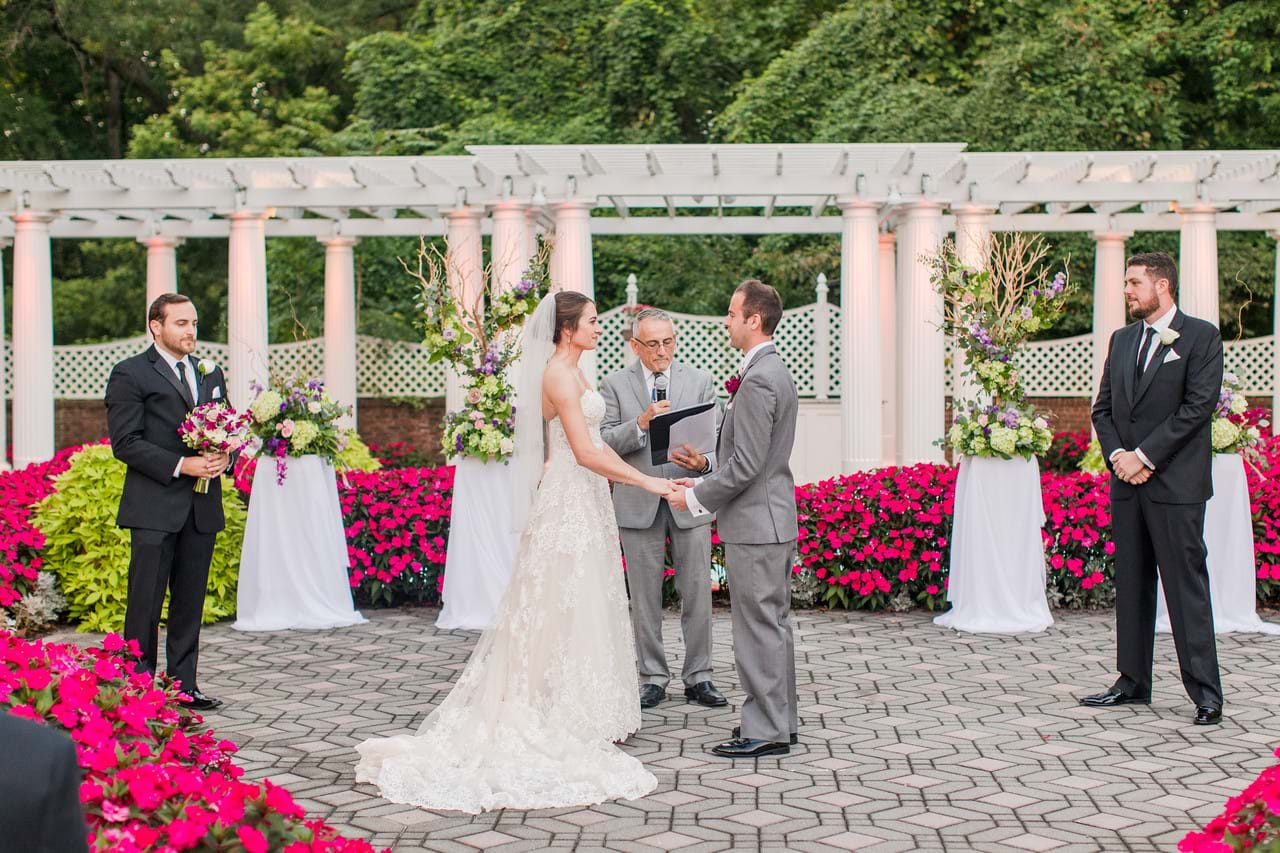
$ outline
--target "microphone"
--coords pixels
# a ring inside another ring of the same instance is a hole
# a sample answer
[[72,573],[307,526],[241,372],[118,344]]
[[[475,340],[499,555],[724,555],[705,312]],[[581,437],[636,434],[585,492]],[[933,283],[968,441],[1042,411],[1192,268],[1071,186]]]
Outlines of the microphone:
[[662,401],[667,399],[668,379],[665,373],[657,373],[654,377],[654,383],[655,401]]

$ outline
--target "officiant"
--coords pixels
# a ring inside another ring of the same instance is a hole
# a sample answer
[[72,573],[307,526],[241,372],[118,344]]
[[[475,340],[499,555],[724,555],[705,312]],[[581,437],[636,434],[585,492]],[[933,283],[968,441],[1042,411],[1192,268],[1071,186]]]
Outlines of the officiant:
[[[671,674],[664,649],[662,593],[666,547],[669,543],[681,605],[681,623],[685,649],[682,677],[686,699],[712,708],[728,704],[712,682],[710,561],[712,516],[697,518],[638,488],[617,484],[612,493],[624,552],[639,673],[641,708],[653,708],[666,698]],[[601,429],[604,440],[627,462],[646,474],[675,479],[711,473],[715,454],[703,454],[687,444],[671,452],[672,464],[652,465],[649,430],[653,418],[664,413],[717,401],[711,374],[675,360],[677,337],[671,317],[664,311],[648,307],[635,314],[629,342],[639,361],[605,378],[601,389],[607,408]]]

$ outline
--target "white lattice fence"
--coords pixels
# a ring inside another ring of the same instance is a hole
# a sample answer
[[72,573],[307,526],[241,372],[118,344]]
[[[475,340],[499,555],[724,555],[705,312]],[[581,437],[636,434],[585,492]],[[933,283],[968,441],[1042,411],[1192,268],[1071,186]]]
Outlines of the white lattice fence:
[[[374,397],[427,397],[444,395],[445,375],[442,363],[429,364],[426,351],[419,342],[382,340],[361,335],[357,341],[358,395]],[[1020,360],[1028,392],[1035,396],[1091,396],[1094,392],[1092,337],[1085,335],[1030,344]],[[141,336],[98,344],[55,346],[55,397],[65,399],[101,399],[113,364],[145,349],[150,340]],[[679,333],[679,358],[724,380],[736,369],[740,356],[729,344],[722,317],[673,314]],[[776,335],[778,348],[792,372],[802,396],[815,396],[817,386],[816,364],[819,360],[815,340],[821,302],[786,311]],[[1259,397],[1271,394],[1274,339],[1270,336],[1225,343],[1225,368],[1240,377],[1246,393]],[[271,369],[281,375],[323,376],[324,364],[324,339],[270,345],[269,354]],[[625,366],[626,347],[621,331],[629,318],[622,308],[612,309],[599,316],[604,333],[597,351],[597,373],[602,377]],[[840,312],[837,306],[825,305],[829,327],[829,395],[840,396]],[[225,343],[200,342],[197,353],[226,367],[229,349]],[[13,357],[11,343],[5,341],[2,352],[5,397],[12,398]],[[946,343],[946,392],[952,391],[951,344]]]

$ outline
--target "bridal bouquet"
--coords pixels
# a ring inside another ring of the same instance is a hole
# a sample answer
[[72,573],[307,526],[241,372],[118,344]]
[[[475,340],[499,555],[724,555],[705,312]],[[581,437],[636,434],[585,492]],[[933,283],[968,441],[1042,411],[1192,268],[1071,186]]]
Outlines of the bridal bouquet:
[[337,419],[350,413],[350,407],[341,406],[326,393],[322,380],[314,379],[306,381],[294,378],[287,380],[273,379],[267,389],[255,384],[253,388],[257,394],[249,409],[252,416],[253,452],[276,459],[277,483],[283,484],[287,470],[287,458],[314,455],[333,463],[344,448],[345,434],[337,424]]
[[[249,439],[251,422],[249,415],[237,412],[221,401],[210,401],[192,410],[177,431],[185,444],[203,455],[215,453],[232,453],[241,449]],[[196,480],[194,491],[200,494],[207,494],[209,490],[209,479],[201,477]]]
[[1261,440],[1261,430],[1270,425],[1265,419],[1254,422],[1249,416],[1247,399],[1241,390],[1242,384],[1238,377],[1230,372],[1225,372],[1219,399],[1211,421],[1211,440],[1213,452],[1222,454],[1239,453],[1248,454]]

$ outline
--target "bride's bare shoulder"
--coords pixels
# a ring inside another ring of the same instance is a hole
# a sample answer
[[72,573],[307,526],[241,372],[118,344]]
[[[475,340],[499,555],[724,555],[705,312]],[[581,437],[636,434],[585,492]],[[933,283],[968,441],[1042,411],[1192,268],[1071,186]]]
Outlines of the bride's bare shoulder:
[[574,382],[571,370],[568,366],[553,360],[548,363],[543,375],[543,389],[550,396],[570,390]]

